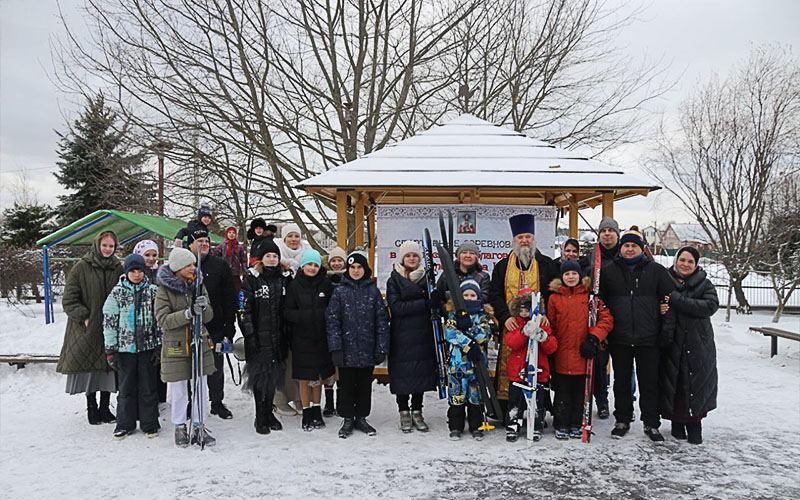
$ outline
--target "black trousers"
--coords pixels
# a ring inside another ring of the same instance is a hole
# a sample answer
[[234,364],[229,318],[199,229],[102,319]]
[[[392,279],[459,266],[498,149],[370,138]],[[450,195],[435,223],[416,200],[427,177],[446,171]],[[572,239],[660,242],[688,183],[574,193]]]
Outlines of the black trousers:
[[339,415],[344,418],[365,417],[369,415],[371,410],[371,396],[373,372],[373,366],[361,368],[340,367],[338,384],[336,409]]
[[[402,394],[396,394],[396,400],[398,408],[398,411],[421,411],[423,404],[424,393],[417,393],[412,395]],[[411,403],[409,408],[409,396]]]
[[594,374],[593,380],[595,401],[596,405],[608,405],[608,393],[609,377],[607,368],[609,360],[609,355],[608,350],[599,350],[595,359],[593,368]]
[[463,431],[465,423],[465,409],[470,432],[478,430],[482,423],[482,409],[480,405],[475,405],[468,403],[464,405],[449,405],[447,414],[448,422],[448,427],[450,431],[456,430]]
[[615,408],[614,415],[617,422],[628,423],[633,415],[633,403],[631,391],[631,383],[634,361],[636,365],[636,374],[640,393],[639,404],[641,419],[647,426],[655,428],[660,427],[660,420],[658,404],[659,400],[658,374],[659,366],[659,348],[655,346],[634,346],[613,344],[609,346],[614,374],[613,386],[615,402]]
[[[505,420],[506,425],[510,424],[512,419],[522,419],[524,414],[527,410],[527,403],[523,389],[510,382],[508,394],[508,409]],[[534,420],[534,429],[539,431],[543,430],[544,419],[550,390],[545,384],[538,383],[536,393],[536,407],[537,411]]]
[[215,372],[207,377],[207,381],[209,393],[209,399],[212,403],[221,402],[224,398],[224,354],[222,353],[213,352],[214,358],[214,363],[216,368]]
[[136,353],[119,353],[118,385],[116,429],[130,431],[136,429],[137,415],[143,432],[152,432],[160,429],[158,406],[157,379],[157,368],[152,362],[152,350]]
[[578,428],[582,427],[582,419],[586,376],[582,375],[567,375],[555,373],[552,378],[555,393],[554,412],[554,417],[553,424],[555,429],[562,429],[566,430]]

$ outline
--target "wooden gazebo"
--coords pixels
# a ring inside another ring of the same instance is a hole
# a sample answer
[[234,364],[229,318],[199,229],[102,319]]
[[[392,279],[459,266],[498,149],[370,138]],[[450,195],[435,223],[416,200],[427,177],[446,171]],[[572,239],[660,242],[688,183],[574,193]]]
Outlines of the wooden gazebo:
[[[354,234],[356,247],[364,245],[364,223],[369,227],[369,234],[375,234],[375,211],[369,209],[372,204],[402,204],[419,205],[456,204],[515,205],[553,205],[569,216],[570,235],[576,237],[578,233],[578,209],[602,205],[603,215],[613,216],[615,201],[638,195],[646,196],[660,187],[647,180],[627,174],[620,169],[531,138],[521,133],[497,126],[466,113],[451,121],[300,182],[300,186],[309,193],[335,201],[337,209],[337,244],[346,249],[347,235]],[[348,206],[353,206],[356,227],[348,229]],[[375,247],[373,237],[369,252],[370,262],[374,265]]]

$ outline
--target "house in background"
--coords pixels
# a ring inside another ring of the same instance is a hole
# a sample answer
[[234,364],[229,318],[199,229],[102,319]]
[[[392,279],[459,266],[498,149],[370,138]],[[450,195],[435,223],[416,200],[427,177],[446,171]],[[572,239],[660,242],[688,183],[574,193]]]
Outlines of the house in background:
[[652,248],[653,252],[659,253],[661,246],[661,236],[662,232],[656,226],[650,225],[643,228],[642,232],[648,245]]
[[661,235],[661,245],[666,249],[674,251],[683,246],[691,246],[703,252],[709,250],[714,250],[713,246],[707,234],[700,224],[694,223],[671,223]]

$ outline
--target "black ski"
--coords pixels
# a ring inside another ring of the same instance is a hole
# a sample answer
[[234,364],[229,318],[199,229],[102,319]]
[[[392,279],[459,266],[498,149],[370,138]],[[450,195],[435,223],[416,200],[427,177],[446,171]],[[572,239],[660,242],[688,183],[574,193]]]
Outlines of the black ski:
[[[433,330],[437,362],[438,388],[439,399],[445,399],[447,396],[448,377],[447,368],[447,344],[444,333],[442,323],[442,318],[440,314],[439,304],[432,304],[431,309],[431,322]],[[431,300],[431,293],[436,289],[436,272],[430,233],[425,227],[422,243],[426,273],[428,296]]]

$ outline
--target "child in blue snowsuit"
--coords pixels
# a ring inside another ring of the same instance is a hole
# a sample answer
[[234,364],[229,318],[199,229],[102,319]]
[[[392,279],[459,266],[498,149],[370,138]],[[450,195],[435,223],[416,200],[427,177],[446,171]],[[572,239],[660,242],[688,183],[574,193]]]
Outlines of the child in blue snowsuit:
[[465,425],[465,409],[470,432],[477,441],[483,439],[483,431],[479,429],[482,422],[482,401],[474,370],[473,363],[478,362],[487,363],[482,347],[491,336],[491,327],[488,306],[482,306],[480,285],[475,280],[467,279],[459,286],[466,304],[468,317],[457,317],[451,300],[447,305],[448,317],[445,327],[446,339],[450,346],[450,353],[448,365],[448,424],[451,440],[459,440]]

